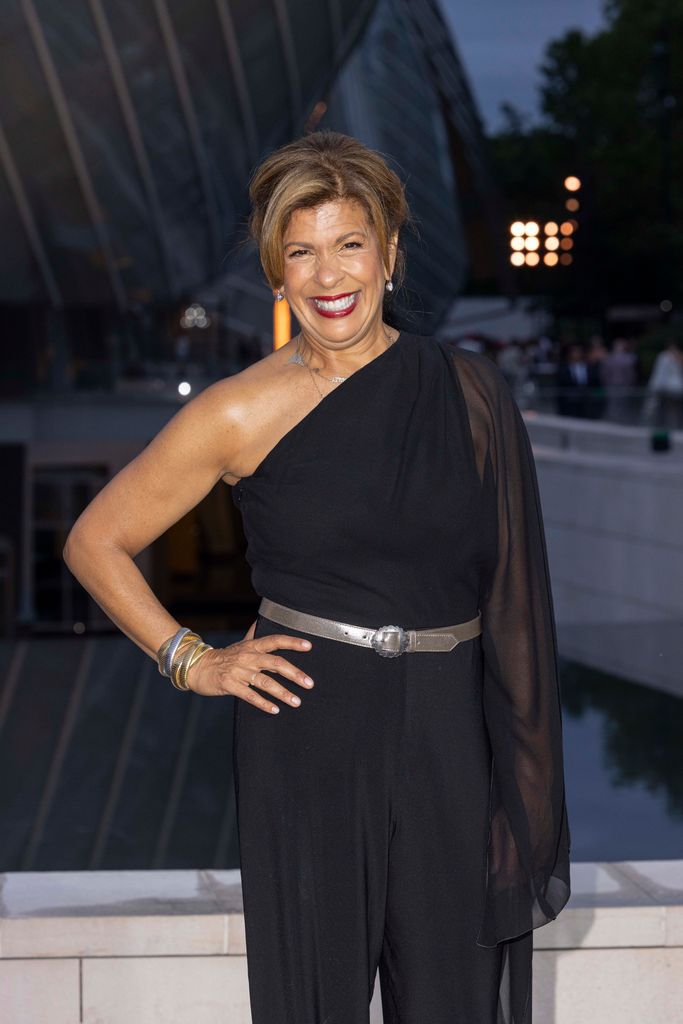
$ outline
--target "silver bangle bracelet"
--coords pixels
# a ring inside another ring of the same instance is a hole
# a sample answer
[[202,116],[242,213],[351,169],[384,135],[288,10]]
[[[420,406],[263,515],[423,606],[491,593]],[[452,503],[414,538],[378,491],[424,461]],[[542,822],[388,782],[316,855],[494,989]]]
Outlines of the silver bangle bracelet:
[[191,632],[189,626],[178,630],[171,640],[164,659],[163,670],[162,674],[169,678],[171,677],[171,669],[174,657],[182,639],[185,635]]

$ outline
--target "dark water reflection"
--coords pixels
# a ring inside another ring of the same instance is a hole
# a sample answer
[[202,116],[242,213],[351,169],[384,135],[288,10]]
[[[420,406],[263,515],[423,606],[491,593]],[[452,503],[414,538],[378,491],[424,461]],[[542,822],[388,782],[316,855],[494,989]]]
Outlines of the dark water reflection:
[[[178,693],[158,673],[153,662],[124,637],[104,636],[89,639],[39,638],[17,644],[0,642],[0,871],[162,868],[239,867],[232,771],[233,700]],[[683,700],[568,662],[561,663],[567,792],[574,861],[683,858]],[[205,634],[216,646],[234,642],[240,634]]]
[[568,811],[570,818],[573,861],[683,858],[683,699],[570,661],[561,661],[563,720]]

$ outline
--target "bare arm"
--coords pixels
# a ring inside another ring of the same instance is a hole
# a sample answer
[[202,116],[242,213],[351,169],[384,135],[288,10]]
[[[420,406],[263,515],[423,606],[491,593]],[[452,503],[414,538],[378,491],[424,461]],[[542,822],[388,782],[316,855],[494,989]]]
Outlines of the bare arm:
[[62,555],[69,569],[120,630],[152,658],[164,640],[178,630],[181,624],[161,605],[135,563],[134,558],[201,501],[226,471],[237,442],[237,427],[231,400],[238,386],[229,379],[210,386],[179,410],[154,439],[99,492],[79,517],[68,535]]
[[[212,385],[182,408],[136,458],[121,470],[92,500],[69,532],[62,557],[74,575],[121,631],[154,659],[163,641],[177,631],[181,624],[161,605],[133,560],[137,555],[203,499],[221,477],[231,471],[231,464],[244,440],[240,426],[247,417],[243,377],[237,375]],[[306,688],[314,685],[303,670],[275,652],[282,648],[299,651],[311,650],[311,642],[285,633],[254,638],[255,621],[242,641],[210,651],[191,668],[186,681],[192,690],[206,696],[234,695],[269,713],[279,712],[274,696],[296,707],[302,700],[269,674],[275,673]]]

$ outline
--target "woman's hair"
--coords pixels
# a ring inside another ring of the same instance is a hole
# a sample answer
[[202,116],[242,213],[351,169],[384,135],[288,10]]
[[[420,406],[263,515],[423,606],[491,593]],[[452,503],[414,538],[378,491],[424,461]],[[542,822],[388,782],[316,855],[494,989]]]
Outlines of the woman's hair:
[[[284,277],[284,235],[292,213],[298,209],[312,208],[329,201],[354,200],[361,204],[378,238],[380,251],[385,266],[389,265],[389,242],[393,233],[400,230],[410,216],[402,182],[380,154],[347,135],[328,130],[308,134],[279,148],[262,161],[251,177],[249,191],[252,207],[249,219],[249,232],[258,245],[261,262],[270,286],[274,288],[282,284]],[[398,244],[394,271],[397,287],[402,283],[405,269],[404,247]]]

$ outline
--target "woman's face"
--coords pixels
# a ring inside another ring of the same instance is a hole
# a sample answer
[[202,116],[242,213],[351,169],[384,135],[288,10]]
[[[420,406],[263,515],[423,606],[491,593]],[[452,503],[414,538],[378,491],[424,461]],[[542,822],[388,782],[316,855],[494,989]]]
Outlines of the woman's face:
[[394,270],[396,238],[390,248],[390,267],[384,267],[377,237],[361,205],[351,199],[326,202],[315,208],[294,210],[284,235],[284,292],[305,336],[324,345],[332,344],[344,348],[362,339],[372,341],[382,336],[382,306],[386,281]]

